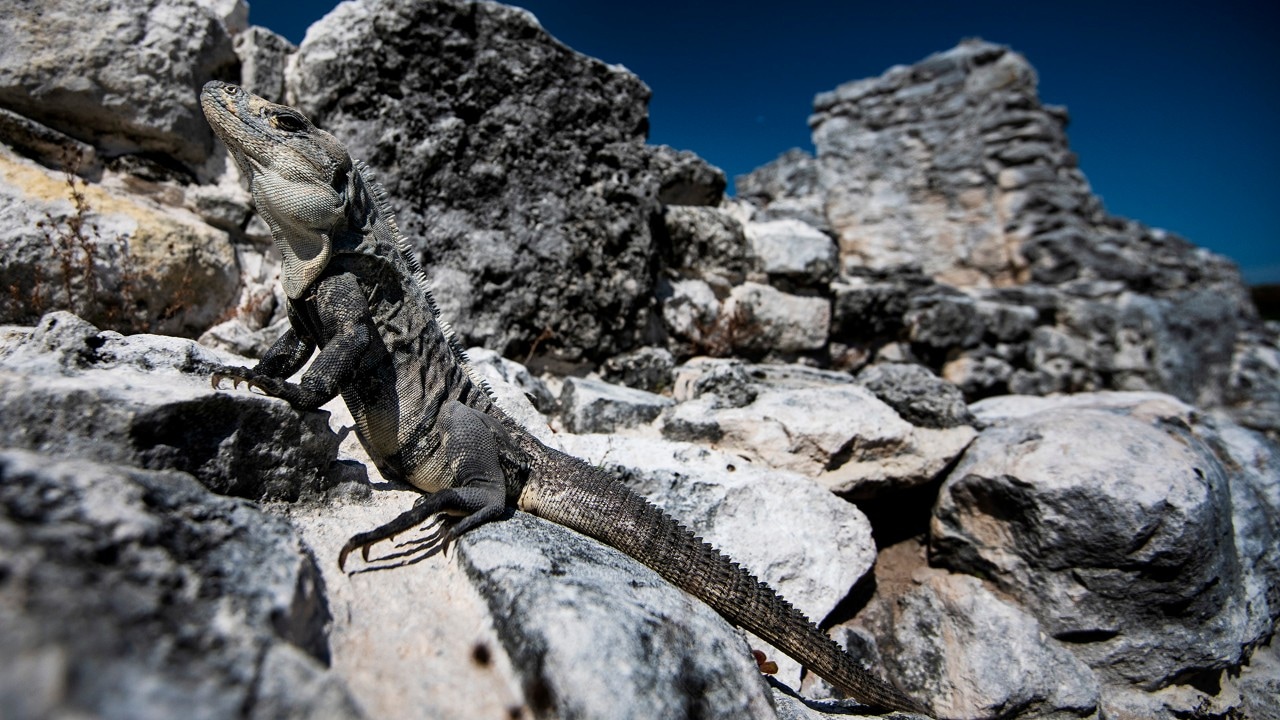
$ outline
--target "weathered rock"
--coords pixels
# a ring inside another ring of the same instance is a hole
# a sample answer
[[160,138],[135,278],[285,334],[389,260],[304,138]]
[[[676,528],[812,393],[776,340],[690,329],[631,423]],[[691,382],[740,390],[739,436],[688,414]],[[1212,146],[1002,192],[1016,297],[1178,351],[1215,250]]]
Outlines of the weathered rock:
[[0,260],[0,286],[7,290],[0,302],[0,321],[31,321],[47,310],[58,308],[84,312],[93,322],[124,331],[152,330],[194,336],[209,325],[234,298],[239,281],[236,255],[228,236],[185,211],[161,207],[138,196],[83,181],[68,173],[58,174],[0,148],[0,241],[6,249]]
[[889,597],[880,596],[860,619],[885,639],[878,645],[887,673],[919,697],[930,698],[934,712],[940,717],[974,720],[999,717],[1062,718],[1099,717],[1099,683],[1093,672],[1060,642],[1047,636],[1033,616],[1004,600],[976,578],[923,567],[915,572],[911,582]]
[[508,413],[536,434],[545,428],[546,419],[538,413],[551,413],[558,409],[557,398],[545,382],[531,374],[523,364],[503,358],[494,351],[474,346],[466,351],[470,364],[491,386],[500,403]]
[[[1024,58],[1002,46],[969,39],[951,50],[818,95],[810,121],[817,156],[793,151],[737,181],[739,196],[756,208],[752,220],[799,219],[838,238],[842,276],[833,286],[832,359],[855,368],[884,344],[909,340],[914,358],[961,384],[970,400],[1006,392],[1042,394],[1113,389],[1163,391],[1201,406],[1235,408],[1237,420],[1262,429],[1273,427],[1279,404],[1269,389],[1280,386],[1280,363],[1273,361],[1275,342],[1260,338],[1260,325],[1237,271],[1230,262],[1171,234],[1108,215],[1090,189],[1066,142],[1066,110],[1040,104],[1034,71]],[[902,282],[902,268],[919,268],[934,287]],[[1265,388],[1266,401],[1245,398],[1231,389],[1240,386]]]
[[1226,400],[1234,420],[1245,426],[1270,433],[1274,437],[1280,437],[1280,383],[1275,380],[1280,377],[1280,333],[1273,327],[1256,333],[1253,337],[1244,336],[1238,339],[1226,392]]
[[974,419],[959,388],[934,375],[922,366],[898,363],[889,363],[869,366],[859,373],[857,381],[895,410],[903,419],[919,427],[944,428],[974,424]]
[[661,392],[671,387],[675,362],[672,354],[664,348],[644,347],[609,359],[601,366],[601,375],[607,381],[650,392]]
[[[1257,610],[1247,607],[1241,564],[1233,538],[1231,484],[1220,460],[1182,423],[1148,423],[1113,409],[1062,406],[1049,409],[996,424],[979,435],[942,487],[931,529],[931,557],[945,566],[988,578],[1039,618],[1049,635],[1072,645],[1073,652],[1111,681],[1158,689],[1195,673],[1212,674],[1242,662],[1241,649],[1258,638]],[[1177,416],[1178,404],[1169,398],[1162,404],[1139,405],[1140,413]]]
[[662,234],[658,236],[665,266],[679,276],[705,280],[726,290],[731,286],[741,284],[757,270],[757,262],[752,253],[741,223],[730,214],[718,208],[702,207],[668,207],[663,208]]
[[748,223],[743,230],[761,269],[770,276],[803,287],[823,287],[835,274],[837,267],[837,252],[835,244],[828,236],[810,225],[795,219],[785,219],[772,221]]
[[322,413],[298,413],[282,401],[244,392],[234,393],[213,391],[208,384],[212,366],[236,359],[221,356],[188,340],[147,335],[125,336],[96,328],[68,313],[50,313],[33,331],[13,333],[6,339],[0,369],[0,445],[161,470],[172,469],[190,473],[214,492],[256,499],[317,498],[349,481],[343,468],[331,468],[338,442]]
[[562,410],[561,417],[566,429],[573,433],[606,433],[651,422],[673,403],[670,399],[650,392],[590,379],[566,377],[560,400]]
[[458,548],[460,564],[490,605],[498,635],[522,677],[526,695],[533,701],[535,712],[565,717],[632,718],[668,717],[769,718],[773,716],[762,679],[745,644],[730,625],[706,606],[671,586],[652,571],[619,552],[563,528],[519,512],[505,521],[478,526]]
[[813,156],[801,149],[791,149],[775,160],[747,174],[734,178],[738,196],[758,206],[757,216],[765,220],[794,218],[822,230],[830,229],[823,202],[819,177],[819,164]]
[[[869,522],[855,507],[838,499],[807,480],[793,474],[757,467],[741,458],[682,443],[611,435],[580,436],[558,435],[562,449],[618,474],[623,482],[686,524],[691,530],[755,573],[817,622],[831,612],[850,589],[870,569],[875,557]],[[752,635],[751,646],[762,650],[781,667],[776,679],[794,688],[800,688],[800,665]],[[762,527],[777,528],[778,532],[760,533]]]
[[911,298],[904,320],[910,342],[927,354],[938,354],[979,347],[985,335],[986,329],[973,298],[942,286],[937,286],[931,292],[919,294]]
[[788,367],[755,366],[757,386],[754,395],[733,394],[752,398],[746,405],[723,401],[712,389],[702,396],[675,406],[664,415],[663,435],[671,439],[699,442],[740,454],[771,467],[790,470],[812,478],[832,491],[854,497],[867,497],[889,489],[902,489],[928,483],[965,449],[976,433],[968,426],[934,429],[913,426],[866,389],[853,383],[850,377],[834,373],[787,373]]
[[916,269],[908,268],[900,271],[843,276],[829,287],[833,296],[831,335],[833,339],[854,344],[884,338],[895,338],[904,325],[904,317],[911,306],[911,298],[922,290],[931,286],[932,282]]
[[622,481],[681,521],[693,531],[757,574],[813,619],[821,621],[874,564],[875,550],[869,523],[857,507],[839,499],[797,474],[765,468],[735,455],[680,442],[613,435],[562,436],[562,449],[619,474]]
[[1249,664],[1243,671],[1236,685],[1239,687],[1246,716],[1258,720],[1280,720],[1280,661],[1275,650],[1273,638],[1272,644],[1260,649],[1253,654]]
[[724,173],[692,152],[676,150],[667,146],[655,146],[653,150],[652,162],[659,175],[658,201],[667,206],[717,206],[723,198],[727,183]]
[[507,354],[524,354],[549,330],[537,349],[571,360],[609,357],[640,343],[648,324],[654,250],[650,222],[659,214],[662,173],[655,169],[654,150],[646,146],[648,88],[629,72],[573,52],[550,37],[527,12],[492,3],[472,4],[460,0],[407,4],[383,0],[362,0],[341,5],[311,28],[288,78],[289,92],[303,111],[374,168],[395,202],[400,226],[430,261],[425,264],[445,313],[468,344],[481,344]]
[[677,372],[672,395],[679,403],[710,395],[714,407],[744,407],[755,400],[760,389],[750,366],[740,360],[728,359],[697,358],[681,366]]
[[18,153],[35,160],[46,167],[61,170],[69,170],[82,177],[99,177],[103,169],[92,146],[17,113],[0,108],[0,143],[7,145]]
[[289,56],[297,50],[296,46],[280,35],[263,27],[252,26],[234,36],[234,49],[241,62],[240,84],[251,92],[276,102],[285,102],[285,69]]
[[0,676],[0,699],[7,717],[17,720],[89,714],[96,717],[171,718],[364,717],[340,678],[327,671],[329,652],[325,631],[330,612],[314,561],[284,520],[266,515],[245,502],[214,496],[183,472],[150,471],[8,450],[0,454],[0,552],[4,556],[4,592],[0,594],[0,646],[7,660]]
[[707,354],[712,355],[725,355],[731,351],[730,339],[721,328],[719,321],[722,305],[711,286],[701,279],[680,279],[671,281],[659,279],[656,296],[660,304],[663,326],[668,336],[668,343],[676,353],[683,355]]
[[799,296],[785,293],[767,285],[749,282],[733,288],[724,306],[717,329],[726,337],[730,345],[736,352],[758,359],[768,355],[783,356],[818,350],[826,345],[830,324],[830,302],[824,298]]
[[88,11],[83,3],[58,0],[39,3],[8,3],[0,18],[0,33],[7,39],[0,51],[0,105],[95,146],[105,156],[145,153],[167,156],[193,170],[210,155],[215,139],[200,110],[194,90],[210,79],[231,77],[237,62],[223,12],[200,0],[177,0],[160,4],[151,0],[128,0],[99,4]]

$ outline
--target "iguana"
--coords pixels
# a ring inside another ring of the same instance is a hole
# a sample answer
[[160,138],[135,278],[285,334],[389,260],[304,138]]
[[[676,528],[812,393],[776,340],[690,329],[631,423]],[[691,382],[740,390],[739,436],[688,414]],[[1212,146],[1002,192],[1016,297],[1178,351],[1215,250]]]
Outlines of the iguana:
[[[442,321],[414,254],[403,242],[384,191],[333,136],[317,128],[296,109],[269,102],[235,85],[215,81],[204,85],[200,98],[207,119],[248,180],[257,211],[267,223],[282,258],[281,274],[290,327],[253,368],[223,366],[212,375],[214,388],[229,379],[236,388],[242,381],[299,409],[316,409],[340,393],[355,419],[357,435],[383,477],[409,483],[425,493],[412,508],[381,527],[353,536],[339,554],[340,567],[357,548],[367,557],[368,547],[443,514],[458,518],[441,530],[444,543],[480,524],[500,518],[511,507],[559,523],[627,553],[716,610],[729,621],[751,631],[858,700],[873,707],[925,713],[921,705],[863,669],[855,659],[769,587],[602,470],[543,444],[500,409],[484,381],[478,380],[447,323]],[[319,353],[297,384],[285,380],[302,368],[318,347]]]

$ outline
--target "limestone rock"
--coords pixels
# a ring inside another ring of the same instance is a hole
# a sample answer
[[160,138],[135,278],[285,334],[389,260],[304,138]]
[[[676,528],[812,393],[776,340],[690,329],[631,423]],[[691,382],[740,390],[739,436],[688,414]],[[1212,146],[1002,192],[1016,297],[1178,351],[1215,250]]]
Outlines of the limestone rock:
[[645,347],[608,359],[601,367],[602,377],[607,381],[650,392],[659,393],[669,388],[672,384],[675,361],[671,353],[664,348],[652,347]]
[[1274,437],[1280,437],[1280,383],[1275,380],[1280,377],[1280,332],[1273,326],[1253,335],[1239,338],[1233,359],[1225,397],[1234,420],[1245,426],[1269,433]]
[[865,273],[843,276],[831,284],[830,289],[833,296],[831,334],[833,339],[851,343],[864,343],[877,340],[895,339],[904,327],[905,317],[914,295],[934,284],[917,269],[907,268],[902,270],[880,273]]
[[522,364],[502,357],[493,351],[484,348],[474,347],[466,351],[470,365],[489,382],[503,409],[536,434],[547,421],[539,413],[552,413],[558,406],[556,396],[544,381],[535,376]]
[[164,718],[365,717],[340,678],[328,671],[329,649],[325,631],[330,611],[314,560],[284,520],[267,515],[246,502],[213,496],[185,472],[147,470],[12,450],[0,451],[0,553],[4,558],[6,592],[0,594],[0,646],[7,660],[0,676],[0,702],[13,720],[86,714],[103,717]]
[[[738,193],[753,209],[749,221],[801,220],[838,238],[841,276],[832,284],[832,359],[855,368],[888,344],[909,341],[912,359],[958,382],[970,400],[1005,393],[1040,394],[1118,390],[1159,390],[1204,407],[1230,407],[1238,421],[1263,430],[1274,427],[1276,402],[1270,389],[1280,385],[1273,333],[1263,332],[1238,272],[1229,261],[1170,233],[1109,215],[1081,173],[1066,141],[1066,110],[1039,102],[1034,69],[1010,48],[969,39],[950,50],[816,96],[810,123],[817,155],[793,151],[737,181]],[[1257,396],[1233,392],[1236,387],[1258,388]]]
[[765,273],[802,287],[822,287],[834,276],[837,267],[837,253],[835,245],[831,238],[810,225],[795,219],[784,219],[764,222],[749,223],[743,228],[753,253],[759,260],[759,265]]
[[276,102],[285,102],[285,67],[289,57],[298,49],[291,42],[271,30],[257,26],[251,26],[234,36],[234,49],[241,62],[240,84],[251,92]]
[[648,325],[654,246],[650,220],[661,211],[658,197],[670,158],[657,161],[646,145],[648,88],[629,72],[576,53],[550,37],[526,11],[490,3],[472,4],[460,0],[407,4],[383,0],[360,0],[340,5],[311,28],[288,78],[289,95],[310,118],[345,143],[353,156],[367,161],[390,191],[401,228],[431,262],[425,263],[445,312],[468,344],[481,344],[507,354],[524,354],[549,330],[538,350],[567,359],[604,358],[639,344]]
[[560,716],[640,718],[692,715],[721,718],[770,718],[772,714],[763,683],[747,648],[735,631],[708,607],[671,586],[652,571],[616,551],[563,528],[519,512],[507,520],[478,527],[458,549],[460,564],[490,605],[498,636],[518,669],[536,711]]
[[667,146],[656,146],[653,150],[653,164],[659,175],[658,201],[667,206],[717,206],[723,198],[727,183],[724,173],[692,152],[676,150]]
[[753,394],[732,393],[750,401],[743,404],[723,401],[714,391],[673,407],[664,417],[663,435],[668,438],[709,444],[719,449],[736,452],[771,467],[789,470],[812,478],[832,491],[854,497],[867,497],[889,489],[902,489],[928,483],[965,449],[976,433],[968,426],[935,429],[914,426],[866,389],[853,383],[851,378],[835,373],[786,374],[789,368],[779,367],[780,374],[770,366],[758,366]]
[[898,363],[871,365],[858,374],[858,381],[896,411],[905,420],[920,427],[943,428],[974,424],[974,419],[967,406],[959,388],[934,375],[922,366]]
[[1098,717],[1100,698],[1098,680],[1087,665],[1075,657],[1064,644],[1047,636],[1034,616],[1005,601],[976,578],[931,569],[916,570],[913,583],[894,599],[869,609],[870,621],[888,638],[879,646],[887,672],[918,696],[930,698],[934,712],[940,717],[973,719],[1003,717],[1058,718]]
[[826,345],[830,324],[830,302],[823,298],[793,295],[759,283],[748,282],[734,288],[724,306],[717,330],[723,333],[734,350],[750,357],[760,358],[770,354],[785,356],[820,349]]
[[718,208],[668,206],[663,209],[660,240],[665,267],[679,277],[705,280],[727,292],[728,288],[742,283],[758,269],[758,263],[751,250],[742,225],[733,215]]
[[784,153],[775,160],[745,175],[734,178],[738,197],[748,200],[759,208],[756,214],[760,219],[769,220],[793,218],[824,231],[830,228],[823,202],[819,163],[811,154],[797,148]]
[[0,304],[0,321],[31,321],[46,311],[58,308],[81,312],[94,322],[122,331],[150,330],[193,336],[209,326],[234,298],[239,283],[237,258],[229,237],[188,212],[160,206],[144,198],[97,184],[87,184],[69,173],[60,175],[0,148],[0,243],[7,249],[0,258],[0,286],[8,290]]
[[99,177],[102,172],[102,166],[92,145],[80,141],[66,134],[14,112],[0,108],[0,141],[18,153],[35,160],[46,167],[59,170],[68,169],[82,177]]
[[1280,717],[1280,658],[1277,658],[1273,640],[1271,644],[1255,652],[1248,667],[1243,671],[1239,684],[1248,717],[1264,720],[1274,720]]
[[592,379],[567,377],[561,396],[562,420],[566,429],[573,433],[605,433],[650,422],[657,418],[665,408],[672,404],[670,399],[645,391]]
[[238,63],[223,14],[206,2],[191,0],[158,3],[147,0],[124,0],[96,5],[89,12],[83,3],[59,0],[37,3],[9,2],[0,17],[0,33],[7,39],[0,51],[0,105],[93,145],[105,156],[158,152],[193,170],[211,154],[215,139],[199,108],[195,90],[211,79],[229,77]]
[[[582,436],[558,435],[562,449],[618,474],[624,482],[760,577],[815,621],[822,621],[866,574],[876,559],[869,521],[854,505],[844,502],[802,476],[761,466],[734,454],[712,451],[690,444],[655,439],[606,435]],[[769,649],[766,653],[782,667],[778,680],[799,689],[799,665]],[[768,647],[757,639],[752,646]]]
[[127,337],[98,329],[67,313],[51,313],[34,330],[10,335],[0,362],[0,445],[160,470],[172,469],[190,473],[215,492],[255,499],[290,500],[319,497],[350,480],[330,466],[339,443],[322,413],[299,414],[284,402],[244,392],[234,393],[213,391],[208,383],[212,366],[236,359],[219,355],[188,340],[141,335]]
[[[1072,645],[1073,652],[1111,681],[1136,684],[1153,691],[1193,672],[1212,672],[1241,663],[1241,648],[1258,639],[1260,611],[1246,605],[1245,580],[1233,536],[1231,485],[1225,468],[1212,451],[1181,424],[1148,423],[1117,410],[1051,405],[1049,409],[990,426],[974,442],[942,487],[931,527],[932,556],[944,566],[988,577],[1037,616],[1050,635]],[[1167,403],[1142,412],[1169,413]]]

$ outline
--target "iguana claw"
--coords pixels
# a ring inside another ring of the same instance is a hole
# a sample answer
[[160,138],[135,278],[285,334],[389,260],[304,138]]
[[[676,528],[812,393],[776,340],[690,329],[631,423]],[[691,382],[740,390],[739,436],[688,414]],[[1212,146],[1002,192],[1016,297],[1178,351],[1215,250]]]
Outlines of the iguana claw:
[[248,390],[256,390],[265,395],[273,397],[280,397],[285,394],[285,383],[279,379],[259,374],[255,371],[245,367],[224,367],[212,373],[211,384],[215,390],[222,389],[220,383],[225,380],[230,380],[232,384],[232,390],[237,390],[242,382]]
[[213,389],[217,390],[221,389],[220,384],[223,380],[232,380],[232,390],[238,389],[239,384],[242,382],[246,383],[250,387],[254,386],[254,372],[248,368],[226,366],[228,367],[222,367],[212,373],[211,378],[211,384]]

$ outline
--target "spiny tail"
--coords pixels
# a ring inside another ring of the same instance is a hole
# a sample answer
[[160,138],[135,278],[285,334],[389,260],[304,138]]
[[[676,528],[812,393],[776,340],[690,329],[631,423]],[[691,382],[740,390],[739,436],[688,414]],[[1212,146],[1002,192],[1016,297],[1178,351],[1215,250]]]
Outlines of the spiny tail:
[[771,588],[686,529],[660,509],[611,478],[574,458],[571,468],[561,467],[557,478],[544,489],[535,489],[526,510],[597,539],[625,552],[659,573],[668,581],[705,602],[731,622],[749,630],[843,690],[850,697],[877,708],[902,710],[928,715],[927,710],[895,688],[865,671],[856,659]]

